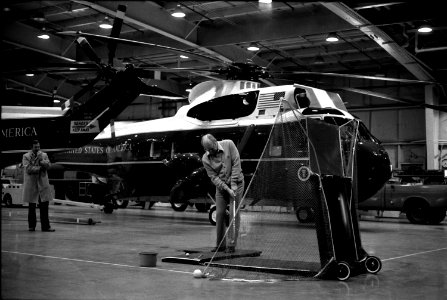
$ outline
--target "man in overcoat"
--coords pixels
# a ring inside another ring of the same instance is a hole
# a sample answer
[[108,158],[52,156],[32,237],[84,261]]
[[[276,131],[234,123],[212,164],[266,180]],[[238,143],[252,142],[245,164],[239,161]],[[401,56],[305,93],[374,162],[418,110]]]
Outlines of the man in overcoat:
[[28,216],[28,221],[29,231],[35,231],[36,223],[36,206],[39,202],[41,230],[45,232],[54,232],[55,230],[51,228],[48,215],[49,203],[53,198],[49,182],[47,170],[51,164],[47,154],[40,150],[40,144],[38,140],[34,140],[30,151],[23,155],[22,164],[24,170],[23,199],[23,203],[29,203]]

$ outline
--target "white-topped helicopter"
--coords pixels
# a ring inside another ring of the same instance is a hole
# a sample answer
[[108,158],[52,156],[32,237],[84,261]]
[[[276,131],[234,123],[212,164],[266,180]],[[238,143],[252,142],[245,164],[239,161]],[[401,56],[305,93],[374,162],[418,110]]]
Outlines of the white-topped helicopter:
[[[121,189],[119,193],[121,199],[144,198],[154,201],[162,199],[169,200],[176,211],[184,211],[189,203],[194,203],[199,211],[207,211],[210,201],[203,200],[213,189],[202,167],[200,156],[203,152],[200,142],[201,135],[211,132],[219,139],[229,138],[233,140],[240,150],[242,166],[245,174],[252,174],[261,155],[270,130],[275,121],[281,102],[286,102],[288,106],[302,117],[337,126],[341,126],[355,119],[347,110],[338,94],[299,84],[266,87],[260,87],[260,83],[252,80],[232,79],[234,80],[206,81],[194,86],[189,95],[189,104],[180,108],[174,117],[138,122],[119,127],[116,123],[114,131],[109,126],[90,144],[71,151],[56,154],[52,159],[65,168],[94,173],[98,176],[118,179]],[[365,200],[379,190],[391,175],[390,162],[387,154],[379,142],[360,121],[358,142],[357,147],[359,199]]]

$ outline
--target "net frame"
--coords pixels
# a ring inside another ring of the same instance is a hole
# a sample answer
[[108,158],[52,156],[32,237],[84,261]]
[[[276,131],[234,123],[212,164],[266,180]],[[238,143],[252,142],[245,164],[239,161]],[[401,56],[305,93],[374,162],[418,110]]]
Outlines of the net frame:
[[[275,121],[272,126],[253,175],[247,186],[239,203],[229,210],[232,211],[229,223],[225,233],[226,237],[230,236],[231,231],[236,232],[235,215],[241,213],[241,209],[247,205],[246,200],[255,178],[271,141],[273,133],[279,123],[282,127],[286,122],[282,119],[287,113],[292,114],[301,131],[305,134],[305,138],[307,142],[309,165],[312,152],[316,158],[317,156],[315,146],[307,131],[303,126],[300,121],[309,119],[296,110],[283,98],[279,103]],[[355,148],[357,141],[358,121],[354,119],[338,127],[345,129],[351,126],[351,138],[346,139],[347,141],[342,144],[342,130],[338,131],[340,146],[340,168],[342,177],[353,179],[355,156]],[[326,196],[321,177],[321,171],[319,159],[315,159],[315,165],[313,169],[309,168],[310,176],[315,175],[318,180],[318,188],[321,192],[321,201],[323,205],[322,209],[327,218],[327,227],[326,232],[330,235],[327,240],[329,242],[328,249],[330,253],[330,258],[325,260],[325,264],[321,263],[321,267],[318,272],[313,272],[310,277],[314,278],[318,278],[327,271],[327,269],[333,262],[337,260],[337,255],[334,247],[331,220]],[[235,278],[229,274],[233,268],[228,265],[225,267],[220,266],[216,267],[213,263],[218,257],[218,252],[214,252],[209,262],[205,264],[204,274],[205,273],[216,279],[249,280],[260,280],[265,281],[278,279],[279,277],[271,275],[276,273],[271,271],[259,271],[255,272],[271,274],[266,279],[265,275],[262,279],[258,277],[254,279],[250,276],[245,276],[245,278]],[[287,277],[280,276],[279,279],[295,279],[304,275],[299,272],[290,276],[292,274],[281,273]],[[352,193],[350,193],[349,202],[350,208],[352,203]],[[219,247],[224,246],[221,240]],[[288,105],[288,111],[283,107]],[[236,204],[234,200],[232,204]]]

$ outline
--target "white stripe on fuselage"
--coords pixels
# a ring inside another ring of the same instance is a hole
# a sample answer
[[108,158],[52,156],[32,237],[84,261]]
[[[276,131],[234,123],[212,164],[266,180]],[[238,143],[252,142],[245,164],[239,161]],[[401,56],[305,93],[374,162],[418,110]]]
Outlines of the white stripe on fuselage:
[[2,106],[1,118],[2,120],[13,119],[20,119],[37,118],[60,117],[64,115],[67,109],[63,110],[59,107],[40,107],[18,106]]
[[[135,165],[158,164],[165,164],[160,160],[158,161],[130,161],[108,162],[103,163],[93,162],[79,162],[61,161],[57,161],[56,164],[64,165],[81,166],[105,166],[128,165]],[[301,158],[267,158],[259,159],[261,158],[245,159],[241,159],[240,162],[256,162],[260,161],[265,162],[270,161],[268,162],[277,161],[308,161],[310,157],[303,157]]]
[[[71,150],[77,148],[54,148],[52,149],[41,149],[41,151],[46,152],[61,152]],[[23,149],[21,150],[9,150],[1,151],[2,154],[8,154],[21,153],[25,153],[31,151],[31,149]]]

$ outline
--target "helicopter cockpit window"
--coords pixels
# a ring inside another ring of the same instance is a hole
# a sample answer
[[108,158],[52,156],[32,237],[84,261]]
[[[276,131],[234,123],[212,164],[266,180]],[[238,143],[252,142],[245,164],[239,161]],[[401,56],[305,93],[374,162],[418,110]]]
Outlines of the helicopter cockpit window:
[[336,109],[330,108],[326,108],[310,107],[305,108],[302,113],[304,115],[317,115],[322,114],[320,115],[329,114],[336,115],[340,115],[344,116],[344,114]]
[[359,133],[359,139],[364,142],[367,141],[371,141],[376,143],[380,143],[380,142],[377,138],[373,136],[364,124],[360,122],[358,131]]
[[295,88],[294,92],[294,96],[295,104],[297,107],[298,108],[306,108],[310,106],[310,100],[307,96],[306,91],[305,89],[297,88]]
[[186,116],[194,118],[202,121],[206,121],[228,119],[234,119],[247,116],[253,113],[256,107],[259,91],[250,92],[225,96],[217,98],[211,100],[200,104],[190,109]]
[[326,116],[322,119],[326,122],[335,125],[340,126],[342,126],[351,120],[348,119],[339,117],[330,116]]

